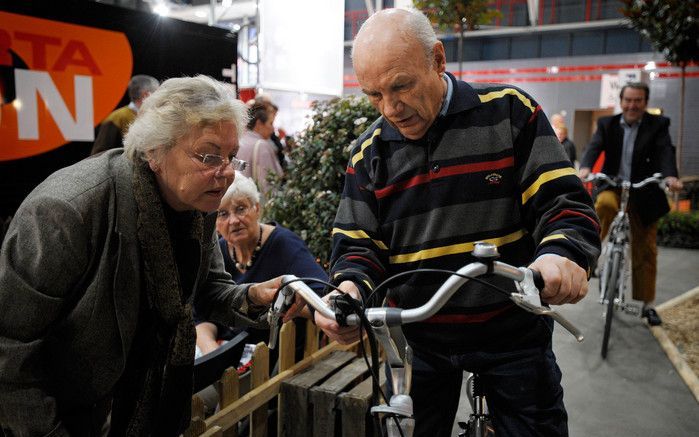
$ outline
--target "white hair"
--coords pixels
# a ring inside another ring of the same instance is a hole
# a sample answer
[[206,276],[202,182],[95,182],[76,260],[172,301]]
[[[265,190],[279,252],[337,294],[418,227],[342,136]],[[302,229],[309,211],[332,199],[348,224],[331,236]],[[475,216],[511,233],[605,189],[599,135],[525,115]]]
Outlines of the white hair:
[[247,121],[247,106],[236,98],[235,88],[230,84],[223,83],[202,74],[195,77],[185,77],[168,79],[144,101],[135,120],[124,137],[124,146],[126,155],[131,161],[146,160],[150,157],[158,159],[174,146],[177,140],[188,134],[193,128],[211,126],[224,122],[234,122],[238,137],[244,132]]
[[222,198],[220,204],[223,205],[231,201],[235,197],[243,196],[250,200],[253,204],[257,204],[260,202],[261,196],[259,191],[254,181],[237,170],[235,173],[235,177],[232,184],[231,184]]
[[[432,65],[434,54],[434,47],[438,40],[433,27],[428,18],[419,10],[412,8],[400,9],[386,9],[377,12],[368,18],[362,25],[355,38],[355,42],[359,39],[365,29],[371,26],[374,21],[385,19],[387,16],[399,14],[402,19],[398,27],[394,21],[391,30],[399,32],[405,38],[415,38],[423,48],[424,52],[429,64]],[[355,44],[352,45],[351,57],[354,63],[355,48]]]

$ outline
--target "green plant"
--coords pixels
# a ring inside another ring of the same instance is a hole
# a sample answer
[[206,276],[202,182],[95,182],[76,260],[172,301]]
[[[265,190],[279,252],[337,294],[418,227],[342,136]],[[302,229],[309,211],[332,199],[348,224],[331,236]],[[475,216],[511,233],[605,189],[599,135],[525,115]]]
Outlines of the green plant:
[[635,29],[652,43],[656,49],[662,53],[669,62],[681,68],[680,117],[678,141],[677,146],[677,164],[681,171],[684,122],[685,82],[686,68],[690,63],[699,61],[699,3],[695,0],[620,0],[624,5],[621,9],[622,14],[628,18],[630,26]]
[[669,213],[660,219],[658,225],[658,244],[664,246],[699,249],[699,211],[693,211],[689,213],[673,211]]
[[300,134],[297,147],[290,152],[292,165],[282,178],[270,175],[270,181],[281,188],[272,194],[265,207],[265,216],[294,231],[304,240],[321,265],[328,267],[331,249],[331,230],[343,188],[344,176],[349,157],[349,153],[357,138],[379,115],[365,97],[350,96],[345,98],[313,103],[309,127]]

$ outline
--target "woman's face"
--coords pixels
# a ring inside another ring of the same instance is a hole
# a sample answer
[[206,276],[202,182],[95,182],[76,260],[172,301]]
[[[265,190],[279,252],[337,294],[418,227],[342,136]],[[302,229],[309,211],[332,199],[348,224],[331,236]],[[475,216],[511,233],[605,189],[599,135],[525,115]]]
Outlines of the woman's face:
[[257,133],[265,139],[270,139],[274,131],[274,115],[270,115],[265,123],[260,120],[257,120],[256,125],[256,129]]
[[226,240],[230,244],[237,246],[249,241],[256,241],[258,237],[259,221],[259,204],[252,201],[245,196],[237,196],[221,204],[218,210],[216,226],[217,230]]
[[[228,121],[205,127],[194,128],[186,135],[176,141],[175,145],[158,160],[156,155],[149,158],[149,165],[155,174],[161,192],[168,205],[176,211],[195,210],[206,212],[216,211],[221,199],[234,178],[234,170],[228,164],[238,151],[238,134],[233,122]],[[201,161],[206,154],[223,156],[223,165],[216,167],[209,167]]]

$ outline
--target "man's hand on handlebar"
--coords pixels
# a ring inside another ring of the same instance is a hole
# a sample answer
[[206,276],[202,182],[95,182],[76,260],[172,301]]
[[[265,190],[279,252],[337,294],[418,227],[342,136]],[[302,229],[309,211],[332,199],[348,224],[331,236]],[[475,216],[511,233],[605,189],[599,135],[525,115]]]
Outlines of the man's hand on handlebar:
[[677,178],[672,176],[669,176],[664,179],[664,183],[665,185],[670,191],[677,192],[681,191],[683,187],[683,183]]
[[588,176],[590,173],[590,168],[585,167],[581,167],[578,171],[578,175],[580,179],[584,181]]
[[576,303],[584,298],[588,290],[588,286],[587,275],[584,269],[569,259],[553,254],[545,254],[538,257],[528,268],[539,271],[545,283],[545,286],[540,295],[542,300],[548,304],[559,305],[567,303]]
[[[324,331],[331,341],[336,341],[342,344],[349,344],[356,341],[360,338],[359,326],[341,326],[334,320],[324,317],[318,310],[315,314],[315,322],[318,327]],[[361,295],[359,290],[353,282],[349,281],[344,281],[337,287],[357,300],[361,300]],[[333,291],[322,298],[326,303],[331,304],[331,297],[340,294],[338,291]]]

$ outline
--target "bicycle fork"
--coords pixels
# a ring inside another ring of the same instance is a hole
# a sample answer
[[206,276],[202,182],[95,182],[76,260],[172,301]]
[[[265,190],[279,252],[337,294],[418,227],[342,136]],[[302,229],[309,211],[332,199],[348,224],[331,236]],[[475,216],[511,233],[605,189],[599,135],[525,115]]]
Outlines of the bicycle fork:
[[412,381],[412,348],[408,345],[404,335],[399,325],[389,327],[385,319],[376,318],[377,313],[372,312],[370,308],[367,312],[367,317],[371,324],[377,338],[383,347],[391,374],[393,394],[387,405],[373,406],[370,411],[374,415],[384,414],[385,420],[385,425],[388,437],[413,437],[415,421],[413,417],[413,401],[409,394]]
[[487,407],[484,390],[478,375],[471,373],[467,379],[466,384],[466,393],[472,410],[467,423],[459,422],[458,425],[462,428],[462,432],[459,433],[459,437],[486,437],[494,435],[494,431],[492,427],[491,420]]

